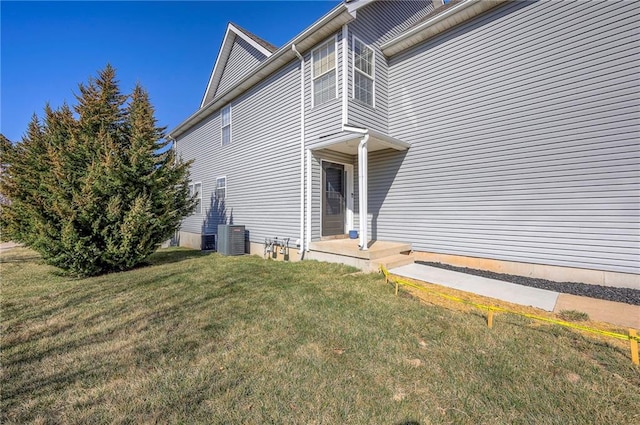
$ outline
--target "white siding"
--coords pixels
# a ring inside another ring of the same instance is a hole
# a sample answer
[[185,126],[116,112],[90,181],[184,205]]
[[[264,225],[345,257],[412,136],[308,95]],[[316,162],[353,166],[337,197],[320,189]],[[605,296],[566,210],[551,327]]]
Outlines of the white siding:
[[[377,1],[357,11],[357,19],[349,25],[348,82],[349,86],[348,101],[348,124],[373,129],[384,133],[388,133],[388,62],[378,47],[413,25],[433,10],[433,4],[431,0],[423,0],[421,1]],[[354,36],[374,50],[375,58],[375,108],[353,98],[353,64],[352,41]]]
[[215,95],[222,93],[246,76],[257,65],[267,57],[241,37],[236,37],[230,53],[226,63]]
[[[227,146],[221,146],[221,135],[219,111],[177,140],[178,149],[184,159],[195,159],[191,175],[192,181],[203,181],[203,214],[191,216],[184,221],[182,231],[198,233],[216,233],[218,224],[222,222],[245,225],[250,234],[251,241],[262,243],[265,237],[290,237],[292,245],[299,236],[300,186],[299,156],[300,152],[299,75],[299,61],[294,61],[231,103],[232,142]],[[227,179],[227,192],[224,205],[219,205],[214,201],[215,179],[225,175]]]
[[325,40],[321,44],[329,40],[337,40],[336,53],[336,72],[337,76],[336,89],[337,93],[336,98],[319,105],[312,105],[312,77],[311,79],[312,56],[311,51],[305,54],[305,136],[307,147],[311,148],[320,141],[320,137],[337,133],[341,131],[342,120],[342,49],[341,34],[336,34]]
[[400,154],[389,151],[370,155],[370,207],[377,216],[372,234],[382,239],[400,239],[412,243],[415,250],[517,261],[633,273],[640,273],[640,150],[638,4],[630,1],[599,1],[555,2],[542,1],[508,3],[390,60],[389,130],[392,136],[413,143],[401,165],[396,164]]

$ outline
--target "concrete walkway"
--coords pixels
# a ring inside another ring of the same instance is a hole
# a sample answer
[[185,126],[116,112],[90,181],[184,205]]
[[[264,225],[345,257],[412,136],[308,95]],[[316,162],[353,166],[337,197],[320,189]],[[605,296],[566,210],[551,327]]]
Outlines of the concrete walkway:
[[548,311],[553,311],[560,293],[551,291],[523,286],[511,283],[438,268],[419,264],[410,264],[391,269],[392,274],[448,287],[459,290],[506,301],[517,304],[539,308]]
[[552,312],[558,313],[563,310],[575,310],[587,313],[591,320],[610,323],[616,325],[640,329],[640,306],[566,294],[506,282],[419,264],[412,264],[391,269],[392,274],[497,299],[521,305],[530,306]]

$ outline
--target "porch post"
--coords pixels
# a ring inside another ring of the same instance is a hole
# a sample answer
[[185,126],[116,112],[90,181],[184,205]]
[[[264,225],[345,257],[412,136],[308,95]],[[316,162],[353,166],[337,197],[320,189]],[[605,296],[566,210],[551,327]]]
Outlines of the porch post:
[[359,227],[360,239],[359,244],[360,250],[368,250],[368,231],[367,227],[368,207],[368,150],[367,143],[369,139],[369,134],[365,134],[358,146],[359,187]]

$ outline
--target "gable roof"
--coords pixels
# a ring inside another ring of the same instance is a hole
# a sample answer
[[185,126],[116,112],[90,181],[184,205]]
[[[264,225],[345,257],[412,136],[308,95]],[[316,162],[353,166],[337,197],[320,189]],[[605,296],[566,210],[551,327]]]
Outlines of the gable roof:
[[[206,100],[200,108],[173,129],[167,133],[167,138],[174,139],[188,130],[211,114],[279,69],[297,58],[296,51],[303,53],[309,50],[317,44],[325,39],[331,34],[341,29],[343,25],[354,19],[353,13],[348,10],[344,3],[340,3],[316,22],[274,52],[232,86],[214,96],[209,87],[208,91],[211,98]],[[216,66],[223,66],[216,61]]]
[[201,104],[202,107],[211,100],[212,100],[222,77],[225,66],[237,37],[239,37],[244,40],[264,56],[264,59],[269,57],[278,48],[254,34],[244,29],[233,23],[228,22],[227,29],[212,72],[204,95]]
[[276,46],[263,39],[249,31],[245,29],[234,23],[229,23],[232,25],[243,33],[248,36],[252,39],[257,43],[261,45],[270,52],[272,53],[277,50]]

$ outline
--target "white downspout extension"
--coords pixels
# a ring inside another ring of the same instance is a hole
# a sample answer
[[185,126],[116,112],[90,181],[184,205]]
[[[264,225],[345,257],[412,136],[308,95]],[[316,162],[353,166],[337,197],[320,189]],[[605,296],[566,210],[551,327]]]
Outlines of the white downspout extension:
[[307,149],[307,207],[306,211],[307,217],[307,223],[305,249],[308,253],[312,234],[311,220],[312,204],[312,195],[311,197],[312,189],[312,154],[310,149]]
[[348,71],[348,56],[349,52],[348,47],[348,27],[345,23],[342,28],[342,124],[343,130],[348,121],[348,77],[347,79]]
[[305,114],[304,81],[304,70],[305,64],[304,57],[297,51],[295,44],[292,44],[292,49],[300,61],[300,92],[301,114],[300,119],[301,125],[300,134],[301,132],[300,141],[300,232],[298,253],[303,254],[305,247],[305,233],[304,229],[305,211],[305,204],[304,200],[305,192],[305,135]]
[[368,150],[367,143],[370,137],[368,133],[366,133],[361,140],[358,146],[358,157],[359,179],[359,217],[360,239],[359,244],[360,250],[364,251],[368,250],[368,225],[367,221],[368,213]]

